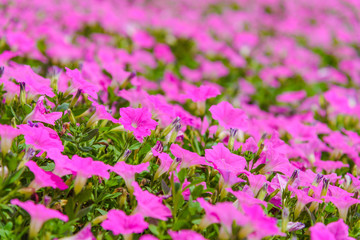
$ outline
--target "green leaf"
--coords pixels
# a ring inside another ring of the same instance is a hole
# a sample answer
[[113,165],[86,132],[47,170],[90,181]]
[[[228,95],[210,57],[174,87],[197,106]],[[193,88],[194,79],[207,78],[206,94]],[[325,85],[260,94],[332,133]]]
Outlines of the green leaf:
[[159,232],[156,226],[151,224],[149,225],[149,229],[154,235],[158,236],[159,234]]
[[56,165],[52,162],[49,163],[45,166],[41,166],[42,169],[46,171],[50,171],[54,170],[55,166]]
[[184,168],[183,169],[182,168],[178,174],[179,181],[183,184],[185,180],[187,172],[187,170],[188,169]]
[[134,144],[129,147],[130,150],[135,150],[139,148],[140,148],[141,144],[142,143],[138,142]]
[[170,191],[170,186],[169,188],[163,179],[161,181],[161,187],[164,193],[164,194],[168,194]]
[[90,140],[98,134],[99,130],[100,129],[93,129],[89,131],[86,136],[82,138],[80,142],[88,141]]
[[68,109],[69,107],[69,103],[62,103],[62,104],[58,106],[55,110],[56,111],[64,111]]

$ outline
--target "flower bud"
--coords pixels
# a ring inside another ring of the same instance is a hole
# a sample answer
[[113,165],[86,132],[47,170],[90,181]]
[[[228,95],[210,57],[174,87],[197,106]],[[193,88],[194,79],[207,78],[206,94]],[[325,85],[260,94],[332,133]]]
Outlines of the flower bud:
[[230,135],[228,143],[228,147],[230,151],[233,151],[234,144],[236,136],[238,132],[238,129],[232,128],[230,128]]
[[178,135],[179,129],[180,131],[181,125],[179,121],[175,126],[171,133],[169,141],[169,144],[173,143],[173,141],[174,143]]
[[27,104],[26,103],[26,93],[25,86],[25,82],[20,82],[20,89],[19,100],[21,105]]
[[4,66],[0,66],[0,78],[1,78],[4,72],[5,68]]
[[128,149],[127,149],[119,159],[118,162],[122,161],[126,161],[127,159],[130,155],[132,151]]
[[299,171],[297,168],[292,174],[286,186],[286,189],[289,185],[291,186],[296,179],[297,179],[299,175]]
[[256,198],[261,199],[259,200],[264,200],[265,196],[267,195],[268,183],[264,183],[263,187],[260,189],[258,193]]
[[165,136],[168,135],[175,126],[176,124],[180,123],[181,120],[180,117],[176,117],[170,125],[165,128],[161,134],[161,136]]
[[284,209],[283,207],[282,216],[282,225],[281,230],[282,232],[286,232],[287,231],[287,227],[289,222],[289,217],[290,211],[289,213],[289,208],[285,207]]
[[80,89],[78,89],[75,96],[73,98],[70,104],[69,108],[73,108],[77,102],[79,98],[82,93],[82,90]]
[[289,222],[287,226],[287,231],[290,232],[291,232],[303,229],[305,226],[305,224],[300,222]]

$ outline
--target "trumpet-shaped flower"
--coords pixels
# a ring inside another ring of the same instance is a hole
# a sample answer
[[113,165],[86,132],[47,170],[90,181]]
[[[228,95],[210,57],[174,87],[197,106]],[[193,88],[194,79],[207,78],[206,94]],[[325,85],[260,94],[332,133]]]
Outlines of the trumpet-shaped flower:
[[59,239],[61,240],[96,240],[96,239],[92,233],[91,230],[91,224],[87,224],[83,229],[76,234],[72,236],[63,238]]
[[144,217],[140,214],[136,214],[128,216],[122,211],[113,209],[108,212],[107,217],[107,219],[100,225],[106,230],[110,230],[115,234],[113,235],[117,235],[121,234],[127,236],[131,235],[133,233],[141,233],[146,229],[148,228],[148,223],[144,221]]
[[51,149],[58,149],[61,153],[64,149],[64,148],[60,139],[57,133],[53,130],[47,127],[46,127],[41,123],[37,123],[36,125],[32,126],[32,127],[26,124],[19,125],[20,132],[24,135],[25,141],[26,144],[31,145],[36,149],[39,149],[44,151],[48,151]]
[[311,239],[312,240],[321,240],[325,239],[330,240],[356,240],[353,238],[348,236],[348,227],[341,218],[337,221],[331,223],[326,226],[322,223],[318,222],[314,226],[310,227]]
[[101,177],[108,179],[110,176],[108,170],[112,167],[100,161],[93,161],[92,158],[88,157],[86,158],[82,158],[76,155],[74,155],[65,168],[73,172],[76,176],[74,187],[75,193],[79,193],[83,187],[86,183],[87,179],[93,176],[93,175]]
[[218,121],[220,126],[224,127],[226,129],[235,128],[233,129],[238,129],[244,131],[246,131],[248,127],[248,118],[246,114],[243,110],[235,108],[229,103],[227,102],[220,102],[219,104],[211,106],[209,110],[211,112],[213,119],[217,120]]
[[119,161],[112,169],[111,167],[111,170],[119,175],[123,178],[128,189],[131,193],[133,192],[133,188],[132,184],[135,180],[135,175],[136,173],[140,173],[144,171],[147,171],[149,166],[149,162],[136,165],[133,165],[127,164],[123,161]]
[[62,113],[60,112],[56,112],[48,113],[48,110],[45,108],[44,103],[44,96],[41,96],[38,100],[36,105],[33,111],[26,117],[24,121],[26,122],[29,121],[38,121],[52,125],[54,125],[56,120],[60,119],[62,117]]
[[145,108],[134,108],[128,107],[126,108],[121,108],[120,111],[121,118],[119,120],[120,123],[123,124],[125,129],[133,132],[136,139],[141,142],[143,141],[143,138],[148,136],[151,134],[151,130],[155,130],[155,129],[158,124],[155,120],[151,119],[152,116],[149,110]]
[[134,187],[134,194],[138,203],[137,207],[134,211],[135,213],[139,213],[143,216],[146,217],[150,217],[166,221],[168,217],[171,217],[171,213],[170,209],[166,206],[162,204],[162,199],[152,194],[147,191],[143,191],[140,187],[137,182],[133,182],[132,186]]
[[221,169],[230,171],[236,174],[238,174],[244,171],[246,164],[246,159],[241,156],[231,153],[229,149],[225,147],[222,143],[218,143],[218,144],[212,147],[212,149],[206,149],[205,152],[205,157],[207,161],[213,164],[216,169]]
[[1,151],[4,155],[5,154],[10,150],[12,143],[13,139],[22,133],[17,129],[12,127],[13,126],[5,125],[0,124],[0,131],[1,141],[0,143]]
[[68,221],[68,217],[58,211],[51,209],[47,208],[43,205],[39,204],[36,204],[31,201],[22,202],[17,199],[12,199],[10,202],[11,204],[16,205],[22,208],[27,211],[30,215],[31,216],[30,229],[29,233],[30,237],[35,237],[40,230],[43,224],[48,220],[55,218],[57,218],[61,220],[66,222]]
[[24,164],[34,173],[35,179],[30,183],[29,187],[31,187],[37,190],[43,187],[48,187],[57,188],[61,190],[64,190],[68,188],[68,187],[63,181],[60,177],[52,173],[53,172],[46,171],[37,166],[35,162],[31,160]]
[[176,144],[172,144],[170,148],[171,153],[177,158],[178,158],[181,163],[180,164],[180,168],[187,168],[196,165],[208,165],[206,162],[204,157],[202,157],[195,153],[184,149],[180,147],[180,146]]
[[156,179],[162,175],[163,174],[169,171],[170,168],[174,161],[169,155],[169,154],[163,152],[158,155],[161,163],[155,174],[154,179]]
[[178,232],[173,231],[169,230],[169,235],[173,238],[171,239],[184,240],[206,240],[202,235],[194,231],[190,230],[181,230]]
[[198,87],[192,86],[188,86],[187,90],[186,88],[186,93],[184,94],[184,98],[189,99],[190,99],[195,102],[203,102],[207,99],[215,97],[221,94],[218,88],[216,88],[212,86],[202,86]]

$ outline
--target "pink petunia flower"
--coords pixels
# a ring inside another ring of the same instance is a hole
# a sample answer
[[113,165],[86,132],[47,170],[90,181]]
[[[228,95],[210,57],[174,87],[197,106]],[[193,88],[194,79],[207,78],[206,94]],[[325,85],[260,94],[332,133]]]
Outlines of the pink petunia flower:
[[72,236],[63,238],[59,239],[61,240],[96,240],[96,239],[92,233],[91,230],[91,224],[87,224],[85,227],[76,234]]
[[72,171],[76,176],[74,184],[74,189],[76,194],[79,193],[86,183],[87,179],[95,175],[106,179],[109,179],[110,175],[108,171],[108,170],[112,167],[100,161],[93,161],[92,158],[88,157],[86,158],[82,158],[76,155],[74,155],[65,168],[68,170]]
[[212,205],[202,198],[198,198],[197,200],[200,204],[200,205],[205,211],[205,215],[202,219],[200,225],[199,225],[202,230],[211,224],[216,223],[220,223],[221,225],[219,236],[220,239],[229,239],[231,235],[232,231],[232,226],[234,222],[238,225],[244,225],[248,221],[241,212],[234,206],[232,202],[219,202],[215,205]]
[[151,132],[151,130],[155,130],[155,129],[158,124],[155,120],[151,119],[152,116],[149,110],[145,108],[139,108],[135,109],[135,108],[128,107],[126,108],[121,108],[120,111],[121,118],[119,120],[120,123],[123,124],[125,129],[133,132],[136,139],[140,142],[142,142],[144,137],[150,136]]
[[219,89],[216,88],[212,86],[203,86],[197,87],[193,86],[189,86],[185,91],[184,98],[189,99],[190,99],[195,102],[203,102],[207,99],[215,97],[221,94],[219,90]]
[[168,64],[174,62],[175,60],[175,58],[171,51],[170,47],[168,45],[162,44],[157,44],[154,48],[154,54],[156,58],[163,61]]
[[31,160],[24,164],[34,173],[35,179],[30,183],[29,187],[31,187],[35,189],[35,191],[43,187],[48,187],[57,188],[61,190],[64,190],[68,188],[68,187],[60,177],[56,175],[49,171],[46,171],[37,166],[37,164],[33,161]]
[[52,125],[55,125],[55,121],[61,118],[62,117],[62,113],[60,112],[56,112],[48,113],[48,111],[45,107],[43,102],[44,100],[44,96],[41,96],[38,100],[36,105],[34,109],[24,120],[24,122],[31,121],[38,121]]
[[96,110],[95,111],[95,112],[88,121],[87,125],[90,126],[94,123],[99,120],[108,120],[114,123],[118,123],[118,120],[113,117],[110,112],[106,107],[102,105],[97,103],[96,101],[91,98],[88,99],[92,102],[92,106],[94,106]]
[[246,114],[243,110],[235,108],[229,103],[227,102],[220,102],[219,104],[211,106],[209,110],[211,112],[213,119],[217,120],[218,121],[220,126],[224,127],[226,129],[235,128],[233,129],[238,129],[244,131],[246,131],[248,127],[248,118]]
[[190,230],[181,230],[178,232],[174,232],[176,231],[169,230],[168,232],[172,239],[181,240],[206,240],[202,235],[194,231]]
[[36,149],[39,149],[44,151],[48,151],[51,149],[56,149],[61,152],[65,149],[64,148],[60,139],[57,133],[53,130],[47,127],[46,127],[41,123],[37,123],[36,125],[32,126],[32,127],[26,124],[23,124],[18,126],[20,131],[24,136],[26,145],[30,145]]
[[207,161],[213,164],[216,169],[219,169],[228,170],[236,174],[238,174],[245,171],[244,170],[246,165],[246,161],[244,157],[231,153],[229,149],[224,146],[223,143],[218,143],[218,144],[212,147],[212,149],[206,149],[205,152],[205,157]]
[[143,216],[146,217],[150,217],[166,221],[167,219],[168,218],[172,216],[170,209],[166,206],[162,204],[162,199],[152,194],[147,191],[143,191],[140,187],[137,182],[133,182],[132,186],[134,187],[134,194],[138,203],[137,207],[134,211],[134,213],[139,213]]
[[66,168],[66,167],[69,161],[71,161],[68,157],[68,156],[61,154],[61,152],[56,149],[51,149],[47,151],[47,157],[53,160],[55,164],[55,169],[54,167],[53,173],[57,175],[58,176],[62,177],[62,176],[71,174],[74,173]]
[[111,168],[111,170],[119,175],[124,179],[126,186],[131,194],[134,190],[132,184],[135,180],[135,175],[136,173],[140,173],[144,171],[148,171],[149,163],[149,162],[136,165],[133,165],[127,164],[123,161],[119,161],[115,166]]
[[161,163],[154,176],[154,178],[155,180],[161,176],[163,174],[169,171],[169,170],[171,166],[174,162],[174,161],[169,155],[169,154],[163,152],[158,155],[159,158]]
[[14,138],[15,138],[22,133],[17,129],[9,125],[4,125],[0,124],[0,131],[1,141],[0,143],[1,151],[3,154],[7,154],[11,148],[12,142]]
[[71,79],[72,83],[70,87],[67,90],[68,93],[73,93],[80,89],[85,93],[92,97],[93,99],[97,99],[97,94],[100,90],[98,86],[93,83],[90,82],[85,80],[82,75],[80,71],[77,69],[72,70],[66,67],[66,76]]
[[176,157],[179,162],[180,160],[180,168],[188,168],[195,165],[208,165],[204,157],[202,157],[195,153],[184,149],[180,147],[180,146],[176,144],[172,144],[170,148],[171,153]]
[[125,214],[126,213],[120,210],[119,210],[111,209],[107,214],[107,218],[101,225],[105,230],[109,230],[113,232],[114,235],[118,235],[121,234],[123,235],[125,239],[131,239],[131,235],[134,233],[141,233],[146,229],[148,228],[148,223],[144,221],[144,217],[140,214],[134,214],[129,216]]
[[348,227],[341,218],[337,221],[331,223],[326,226],[322,223],[318,222],[313,226],[309,228],[311,234],[311,240],[321,240],[325,239],[330,240],[356,240],[353,238],[348,236]]
[[35,237],[40,230],[43,224],[48,220],[55,218],[57,218],[61,220],[66,222],[68,221],[68,217],[58,211],[51,209],[47,208],[43,205],[39,204],[36,204],[31,201],[22,202],[17,199],[12,199],[10,202],[11,204],[16,205],[22,208],[28,212],[30,214],[31,218],[29,235],[31,239],[32,238]]

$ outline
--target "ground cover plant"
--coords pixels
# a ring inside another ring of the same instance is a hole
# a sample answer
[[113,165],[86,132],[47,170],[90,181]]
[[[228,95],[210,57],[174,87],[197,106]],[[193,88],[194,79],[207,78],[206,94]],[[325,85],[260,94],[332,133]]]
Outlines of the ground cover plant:
[[124,239],[128,240],[179,239],[296,239],[333,240],[360,239],[360,134],[360,2],[356,0],[330,0],[324,1],[302,0],[214,0],[200,1],[136,0],[132,1],[100,0],[77,1],[73,0],[0,0],[0,239],[39,239],[98,240]]

